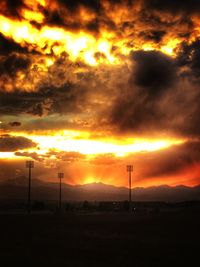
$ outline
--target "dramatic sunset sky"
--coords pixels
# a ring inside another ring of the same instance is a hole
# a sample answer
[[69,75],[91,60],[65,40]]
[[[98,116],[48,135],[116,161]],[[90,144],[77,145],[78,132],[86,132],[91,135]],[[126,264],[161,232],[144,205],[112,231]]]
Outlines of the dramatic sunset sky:
[[26,175],[25,160],[35,160],[34,178],[57,182],[57,172],[65,171],[65,182],[72,184],[99,182],[121,186],[128,186],[126,164],[134,164],[133,186],[154,186],[163,184],[174,185],[182,184],[192,186],[200,184],[200,1],[196,0],[63,0],[0,0],[0,181]]

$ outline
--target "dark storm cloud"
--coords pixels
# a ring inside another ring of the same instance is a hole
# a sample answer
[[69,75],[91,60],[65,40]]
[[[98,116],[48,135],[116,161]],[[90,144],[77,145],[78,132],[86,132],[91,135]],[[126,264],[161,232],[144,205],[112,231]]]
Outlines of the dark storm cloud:
[[[0,93],[0,114],[14,115],[17,114],[26,114],[24,113],[40,116],[55,113],[64,114],[81,112],[81,110],[84,110],[84,104],[86,100],[87,88],[81,87],[80,85],[67,82],[57,86],[48,82],[46,84],[45,82],[40,85],[36,92],[29,92],[17,90],[17,87],[13,93],[3,91],[3,89]],[[16,71],[16,65],[12,65],[8,67]],[[20,63],[18,67],[21,67]]]
[[21,126],[21,122],[15,121],[11,122],[9,122],[9,125],[12,127],[17,127]]
[[45,96],[35,93],[21,92],[17,92],[11,93],[1,92],[0,95],[0,112],[1,114],[5,114],[12,115],[29,113],[30,114],[37,115],[41,116],[45,111],[46,107],[45,102],[46,104]]
[[50,12],[47,10],[46,9],[44,13],[46,18],[46,23],[50,25],[54,25],[63,26],[65,25],[65,22],[61,15],[59,11],[55,10],[55,11]]
[[[15,155],[18,156],[29,157],[37,161],[42,162],[43,162],[48,165],[49,164],[55,165],[55,160],[62,161],[69,163],[73,163],[85,159],[85,155],[82,154],[77,152],[73,152],[58,151],[60,152],[54,151],[53,150],[45,154],[37,154],[37,152],[16,152]],[[52,155],[54,158],[54,160],[51,159]]]
[[0,61],[0,76],[5,74],[12,77],[13,76],[15,76],[18,71],[23,71],[27,70],[31,63],[31,60],[25,55],[14,53],[12,53],[7,56],[8,57],[3,57]]
[[161,11],[168,11],[174,13],[181,12],[192,13],[196,13],[200,11],[200,4],[199,0],[166,0],[168,1],[162,0],[144,0],[145,6],[145,8],[150,9]]
[[4,55],[4,56],[9,54],[13,52],[22,53],[28,53],[28,50],[25,48],[23,48],[18,44],[11,40],[7,39],[0,33],[0,55]]
[[161,42],[166,33],[166,31],[152,30],[150,31],[142,31],[139,33],[139,37],[140,37],[147,41],[151,41],[152,40],[156,42],[157,43]]
[[152,153],[151,156],[141,156],[140,160],[146,165],[150,166],[150,168],[145,170],[144,171],[143,175],[147,177],[158,177],[170,175],[174,174],[184,169],[200,163],[200,142],[198,141],[191,141],[180,145],[176,145],[166,150],[161,151]]
[[145,89],[149,96],[154,96],[159,94],[163,90],[168,87],[172,85],[176,77],[176,69],[174,60],[160,52],[154,51],[144,52],[146,51],[138,51],[132,54],[132,58],[135,64],[133,68],[133,73],[130,82]]
[[[97,36],[101,35],[102,30],[105,31],[112,32],[116,36],[116,40],[124,37],[126,42],[130,44],[134,47],[136,43],[141,44],[141,42],[152,42],[156,44],[167,42],[172,35],[177,38],[189,39],[190,36],[194,29],[195,25],[194,21],[192,19],[192,13],[198,12],[200,5],[198,1],[179,1],[147,0],[135,1],[131,0],[121,1],[104,0],[92,1],[74,1],[56,0],[57,8],[52,9],[44,8],[45,22],[50,25],[58,25],[72,31],[76,31],[83,30],[88,31]],[[85,17],[81,11],[82,10],[87,10],[90,15]],[[168,11],[172,15],[170,19],[163,11]],[[113,12],[115,12],[116,16],[113,16]]]
[[[122,72],[117,76],[111,75],[106,68],[101,72],[85,66],[75,66],[71,68],[72,63],[66,56],[61,55],[45,74],[36,63],[27,74],[30,64],[34,62],[32,55],[11,41],[1,36],[0,46],[3,55],[0,62],[0,74],[12,79],[13,90],[6,93],[2,85],[0,96],[0,114],[27,114],[39,116],[50,114],[70,114],[84,116],[87,111],[96,120],[97,109],[101,104],[101,120],[108,121],[122,131],[143,131],[147,129],[154,131],[167,130],[186,135],[198,135],[200,131],[198,115],[199,109],[195,103],[200,99],[198,87],[189,81],[185,90],[185,83],[179,80],[184,78],[178,74],[185,65],[189,70],[187,76],[188,82],[191,74],[196,77],[199,72],[199,45],[197,41],[190,45],[186,43],[176,60],[157,51],[136,51],[131,56],[133,67],[128,74],[130,77],[128,83]],[[184,1],[144,1],[138,12],[134,13],[132,7],[138,1],[68,1],[60,0],[58,9],[52,10],[39,7],[46,17],[47,24],[68,25],[72,30],[76,28],[99,32],[104,26],[115,31],[117,37],[128,36],[128,42],[132,48],[136,39],[152,42],[158,44],[165,41],[171,28],[170,34],[179,35],[185,33],[189,34],[187,26],[183,31],[181,26],[189,23],[189,17],[170,20],[163,15],[159,16],[152,14],[153,10],[185,10],[192,2],[195,6],[195,1],[188,2]],[[33,87],[31,89],[15,87],[17,80],[14,79],[18,71],[22,71],[27,78],[27,83]],[[94,15],[81,25],[83,21],[77,21],[79,7],[86,7]],[[116,18],[118,18],[118,10],[123,7],[124,12],[121,20],[118,20],[108,14],[116,7]],[[96,59],[105,60],[105,54],[99,52],[94,55]],[[39,81],[36,85],[32,81],[36,75]],[[70,78],[77,72],[75,80]],[[15,7],[20,10],[20,4]],[[159,6],[163,3],[163,9]],[[115,82],[111,81],[114,76]],[[194,10],[189,7],[189,11]],[[66,13],[69,9],[71,13]],[[85,70],[80,71],[81,67]],[[130,14],[126,14],[130,10]]]
[[1,13],[7,16],[14,17],[18,17],[18,18],[20,17],[19,14],[22,7],[24,7],[24,5],[23,0],[1,0],[0,5],[0,13]]
[[183,42],[180,48],[179,53],[177,59],[180,65],[180,66],[184,66],[188,67],[189,74],[197,78],[200,78],[200,39],[198,39],[196,40],[190,44]]
[[[16,90],[11,93],[2,91],[0,94],[0,113],[10,115],[27,114],[41,116],[52,114],[71,114],[71,119],[67,118],[64,124],[58,123],[59,127],[66,125],[71,128],[86,125],[99,127],[102,129],[108,125],[117,130],[143,134],[148,132],[161,133],[167,131],[186,136],[198,136],[200,132],[199,114],[200,110],[198,103],[198,98],[200,101],[200,92],[197,82],[192,83],[188,73],[186,83],[183,77],[178,74],[185,63],[180,63],[180,60],[173,59],[159,52],[151,51],[147,52],[143,51],[138,51],[131,56],[132,64],[132,68],[129,72],[125,66],[120,68],[116,74],[113,67],[112,70],[99,68],[98,71],[86,69],[84,71],[77,73],[76,77],[73,82],[68,82],[66,76],[74,72],[75,68],[66,65],[66,61],[60,58],[51,71],[53,76],[45,77],[38,86],[36,92],[27,92]],[[45,127],[48,128],[56,124],[47,123]],[[188,68],[192,71],[191,63],[187,63]],[[79,120],[75,118],[77,114]]]
[[133,64],[130,76],[129,83],[123,86],[124,90],[120,90],[118,95],[112,107],[110,117],[111,124],[122,132],[129,132],[137,134],[157,134],[167,132],[171,134],[176,134],[189,137],[200,135],[200,118],[199,120],[200,108],[199,103],[200,99],[199,76],[200,72],[199,57],[200,59],[199,40],[188,46],[184,45],[182,50],[180,50],[180,54],[175,60],[159,52],[146,52],[142,51],[136,52],[132,55]]
[[[54,65],[49,68],[48,72],[43,73],[40,69],[32,70],[32,72],[25,73],[24,83],[18,84],[17,77],[11,84],[12,91],[4,91],[4,84],[2,81],[0,96],[0,114],[5,115],[14,115],[27,114],[39,116],[54,114],[64,115],[69,114],[74,115],[79,117],[79,121],[76,117],[77,124],[90,124],[89,121],[94,120],[99,109],[104,110],[113,97],[113,90],[116,90],[115,83],[118,83],[117,77],[123,74],[127,75],[127,70],[120,67],[106,67],[92,68],[80,63],[72,63],[67,57],[67,55],[63,55],[58,58]],[[65,124],[72,126],[72,120],[76,120],[72,117],[70,122],[65,121]],[[83,115],[85,122],[80,122]],[[108,102],[108,97],[110,94],[110,99]],[[27,83],[28,88],[25,87]]]
[[102,7],[101,5],[101,1],[99,0],[79,0],[75,1],[71,0],[57,0],[58,3],[67,7],[69,10],[74,11],[79,7],[82,6],[84,6],[96,12],[100,11]]
[[[61,112],[62,108],[66,110],[71,110],[70,105],[73,105],[72,101],[74,96],[66,93],[63,100],[62,96],[64,95],[64,90],[65,86],[59,90],[54,88],[50,87],[48,92],[48,88],[45,88],[38,92],[34,93],[23,92],[5,93],[4,92],[0,93],[0,113],[4,114],[6,113],[11,115],[24,113],[40,116],[47,114],[52,110],[52,112]],[[64,100],[66,106],[61,107]],[[69,104],[66,102],[69,101]]]
[[0,140],[0,152],[15,152],[13,151],[29,148],[35,147],[38,145],[35,143],[31,140],[27,138],[19,136],[3,135],[1,135]]
[[[114,22],[109,17],[109,15],[103,4],[103,1],[98,0],[90,1],[86,0],[82,1],[62,0],[58,0],[55,2],[59,5],[54,9],[45,9],[44,12],[45,18],[45,22],[50,25],[54,25],[61,26],[69,30],[76,31],[83,30],[88,31],[94,34],[99,34],[102,27],[112,30],[116,30],[116,26]],[[122,4],[121,1],[107,1],[114,6],[118,4]],[[85,10],[85,11],[90,13],[91,17],[84,16],[81,10]]]
[[36,161],[41,162],[42,162],[48,157],[43,156],[45,155],[40,155],[35,152],[15,152],[15,155],[21,157],[26,157],[31,158]]
[[[0,88],[0,114],[14,115],[17,114],[30,114],[38,116],[46,115],[50,113],[57,113],[61,114],[81,112],[84,108],[84,104],[86,100],[87,91],[88,91],[86,84],[81,84],[81,80],[85,79],[83,78],[78,79],[73,73],[78,69],[78,65],[72,63],[66,54],[62,54],[51,68],[45,73],[34,63],[34,68],[30,69],[30,65],[32,61],[32,57],[28,54],[11,53],[6,57],[2,57],[0,61],[0,75],[1,79]],[[19,80],[16,74],[19,70],[25,75],[24,82],[17,85]],[[7,84],[12,88],[12,92],[6,88]],[[37,83],[33,83],[35,79]],[[27,83],[28,89],[25,87]]]
[[[83,111],[85,99],[85,93],[84,89],[79,87],[80,86],[75,86],[68,84],[66,84],[56,90],[58,91],[49,97],[53,100],[53,103],[51,107],[51,111],[54,113],[64,114],[69,113],[74,113],[81,112],[82,109]],[[56,91],[55,89],[51,91]]]
[[115,103],[111,116],[111,121],[123,131],[130,130],[136,131],[147,128],[148,130],[152,130],[151,128],[159,129],[165,121],[166,119],[167,110],[163,110],[159,104],[161,99],[167,92],[171,90],[171,87],[175,85],[177,81],[176,76],[177,69],[174,60],[159,52],[152,51],[148,52],[143,51],[139,51],[132,54],[133,65],[133,69],[130,75],[129,85],[126,85],[128,89],[120,94]]
[[[187,1],[175,0],[163,1],[165,0],[143,0],[139,1],[131,0],[114,0],[95,0],[91,1],[87,0],[82,1],[62,0],[56,0],[57,7],[51,8],[45,7],[43,11],[45,18],[45,22],[50,25],[58,25],[73,31],[85,30],[97,35],[101,33],[101,29],[111,31],[119,38],[123,36],[128,38],[130,42],[133,40],[152,41],[156,43],[165,42],[163,37],[172,35],[185,39],[189,38],[190,35],[194,28],[194,23],[192,19],[192,15],[200,10],[200,5],[198,0]],[[79,11],[84,9],[88,11],[91,16],[84,18],[84,14]],[[170,19],[165,15],[165,11],[168,11],[173,17]],[[116,18],[111,15],[114,10],[116,13]],[[122,10],[125,12],[120,12]]]

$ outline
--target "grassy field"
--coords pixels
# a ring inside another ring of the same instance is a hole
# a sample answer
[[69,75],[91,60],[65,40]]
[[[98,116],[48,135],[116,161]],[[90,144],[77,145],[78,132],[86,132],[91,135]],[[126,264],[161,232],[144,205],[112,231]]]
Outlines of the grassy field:
[[182,214],[167,214],[141,217],[124,213],[105,213],[87,214],[83,213],[69,214],[59,216],[48,214],[17,215],[12,214],[8,215],[0,215],[0,266],[4,267],[9,266],[21,266],[25,264],[28,266],[67,266],[71,267],[76,266],[133,266],[137,267],[144,266],[199,266],[194,263],[200,252],[200,214],[192,213]]

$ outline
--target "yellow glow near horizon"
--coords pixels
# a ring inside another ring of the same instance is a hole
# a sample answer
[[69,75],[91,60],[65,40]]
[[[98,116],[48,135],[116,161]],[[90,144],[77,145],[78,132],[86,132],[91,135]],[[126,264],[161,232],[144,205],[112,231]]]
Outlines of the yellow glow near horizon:
[[91,176],[88,177],[87,177],[83,180],[83,184],[89,184],[93,183],[97,183],[100,181],[98,179]]
[[[0,159],[16,159],[15,152],[0,152]],[[20,158],[18,157],[17,157],[18,159]]]
[[123,157],[128,155],[128,154],[140,152],[151,152],[156,151],[167,148],[173,145],[183,144],[184,140],[178,139],[160,139],[156,140],[154,139],[130,138],[130,137],[120,142],[116,138],[102,139],[94,140],[96,139],[90,139],[89,133],[84,132],[68,131],[64,131],[53,135],[37,135],[22,133],[13,133],[17,136],[22,136],[26,137],[30,139],[34,142],[38,144],[38,149],[29,149],[28,152],[33,152],[35,151],[39,154],[44,154],[51,150],[59,151],[72,152],[76,152],[80,153],[84,155],[96,155],[107,154],[107,153],[115,155],[117,157]]
[[164,140],[154,141],[136,140],[132,143],[126,144],[116,144],[109,141],[104,140],[100,141],[92,140],[72,140],[74,139],[69,140],[68,138],[56,136],[53,137],[49,136],[32,136],[31,139],[35,142],[39,143],[40,149],[52,149],[52,148],[63,151],[73,151],[78,152],[82,154],[88,155],[93,154],[102,154],[111,153],[117,156],[123,156],[130,153],[134,153],[144,151],[150,152],[166,148],[174,144],[179,144],[183,141],[177,141]]

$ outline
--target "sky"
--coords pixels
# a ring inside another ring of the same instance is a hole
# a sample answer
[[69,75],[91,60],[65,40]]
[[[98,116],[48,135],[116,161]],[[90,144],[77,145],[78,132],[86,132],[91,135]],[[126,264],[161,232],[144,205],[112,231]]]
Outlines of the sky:
[[34,160],[35,166],[33,173],[34,177],[46,181],[57,182],[57,172],[65,172],[64,183],[79,184],[100,182],[117,186],[128,186],[127,164],[133,165],[133,187],[143,187],[163,185],[181,185],[194,186],[200,184],[200,18],[200,2],[196,0],[85,0],[81,1],[63,0],[1,0],[0,5],[0,181],[19,177],[28,174],[24,164],[28,160]]

